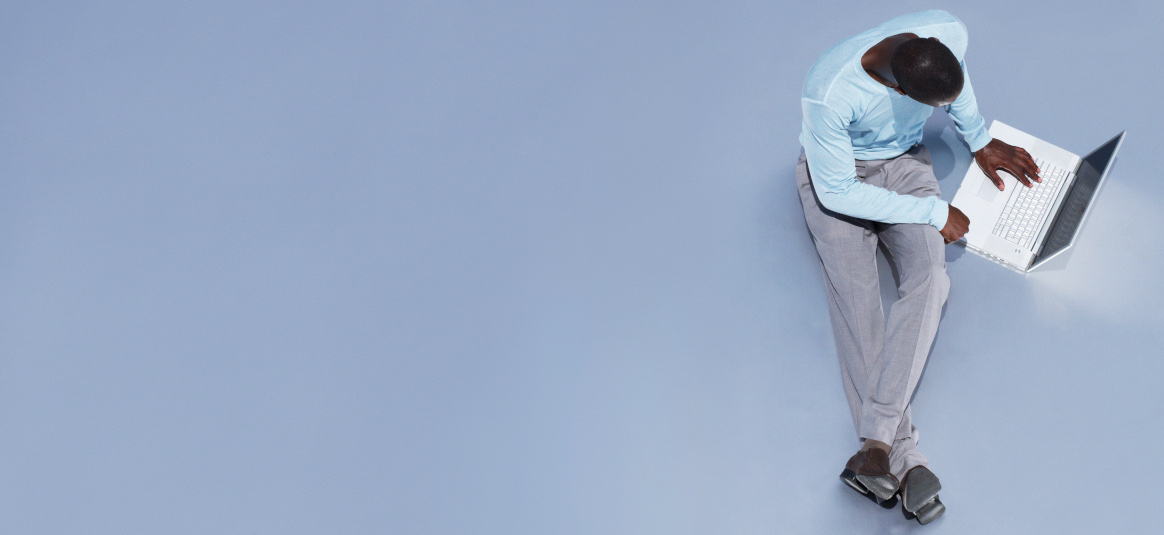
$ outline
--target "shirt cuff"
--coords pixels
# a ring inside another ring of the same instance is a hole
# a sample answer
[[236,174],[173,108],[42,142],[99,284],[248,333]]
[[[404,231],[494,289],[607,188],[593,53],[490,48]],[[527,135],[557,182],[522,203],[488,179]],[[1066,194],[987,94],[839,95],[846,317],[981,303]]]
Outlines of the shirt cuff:
[[972,153],[976,153],[988,144],[993,139],[985,128],[980,128],[977,132],[970,136],[966,137],[966,141],[969,146],[969,148]]
[[937,197],[932,197],[935,201],[929,217],[929,223],[934,226],[940,231],[944,228],[949,216],[949,204]]

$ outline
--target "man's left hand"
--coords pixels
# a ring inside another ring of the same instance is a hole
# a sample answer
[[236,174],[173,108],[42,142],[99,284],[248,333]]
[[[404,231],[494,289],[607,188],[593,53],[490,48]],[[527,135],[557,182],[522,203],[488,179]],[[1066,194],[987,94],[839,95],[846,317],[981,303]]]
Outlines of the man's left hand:
[[978,165],[996,186],[1000,190],[1004,190],[1004,183],[996,171],[1001,169],[1016,177],[1022,184],[1028,187],[1032,186],[1032,181],[1041,182],[1038,172],[1038,168],[1030,154],[1023,148],[1010,145],[997,139],[992,139],[987,145],[975,153],[975,159]]

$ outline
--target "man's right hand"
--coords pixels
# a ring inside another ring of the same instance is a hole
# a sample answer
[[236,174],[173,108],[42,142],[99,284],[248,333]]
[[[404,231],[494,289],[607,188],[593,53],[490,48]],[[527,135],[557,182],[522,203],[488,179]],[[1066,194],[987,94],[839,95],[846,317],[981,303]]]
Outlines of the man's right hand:
[[947,221],[941,232],[946,244],[951,244],[964,236],[969,231],[969,219],[962,211],[951,205],[950,206]]

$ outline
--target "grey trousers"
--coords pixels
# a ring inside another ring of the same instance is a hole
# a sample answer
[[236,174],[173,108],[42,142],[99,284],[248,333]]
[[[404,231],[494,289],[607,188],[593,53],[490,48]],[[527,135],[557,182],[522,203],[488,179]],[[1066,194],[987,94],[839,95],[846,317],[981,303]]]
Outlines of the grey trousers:
[[[919,380],[936,333],[949,288],[944,255],[944,241],[939,231],[929,224],[886,224],[853,218],[829,211],[821,205],[812,186],[810,172],[803,152],[797,166],[797,183],[807,225],[821,262],[844,388],[858,436],[891,444],[891,470],[900,481],[908,469],[929,463],[917,450],[917,430],[912,423],[909,403]],[[922,197],[941,195],[927,148],[917,144],[903,155],[887,160],[855,161],[858,180],[903,194]],[[884,244],[897,275],[899,300],[891,307],[887,321],[882,309],[876,254],[879,242]]]

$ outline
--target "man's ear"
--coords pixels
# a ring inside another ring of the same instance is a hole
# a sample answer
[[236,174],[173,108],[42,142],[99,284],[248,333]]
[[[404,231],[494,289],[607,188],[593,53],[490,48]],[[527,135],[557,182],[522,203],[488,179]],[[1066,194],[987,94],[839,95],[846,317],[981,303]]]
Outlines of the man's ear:
[[941,42],[937,39],[939,38],[933,37],[928,38],[937,42]]

